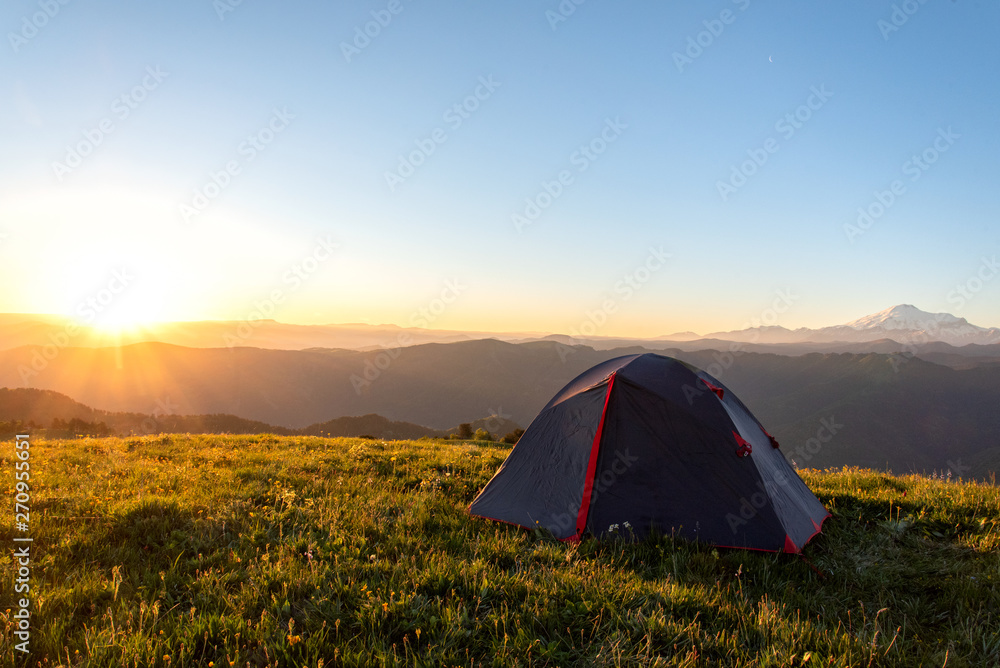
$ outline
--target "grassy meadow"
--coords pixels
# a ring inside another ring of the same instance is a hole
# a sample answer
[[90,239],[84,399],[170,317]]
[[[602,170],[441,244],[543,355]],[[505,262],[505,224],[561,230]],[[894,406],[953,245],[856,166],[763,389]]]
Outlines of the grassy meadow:
[[638,543],[586,541],[575,547],[526,530],[470,518],[465,508],[510,451],[507,445],[455,441],[382,441],[279,436],[169,435],[152,437],[33,441],[31,446],[32,632],[30,656],[14,651],[12,610],[14,585],[14,442],[0,443],[7,520],[2,523],[0,665],[181,667],[306,666],[993,666],[1000,665],[1000,492],[993,486],[915,476],[893,477],[866,470],[804,471],[802,477],[834,515],[805,551],[806,558],[716,548],[665,536]]

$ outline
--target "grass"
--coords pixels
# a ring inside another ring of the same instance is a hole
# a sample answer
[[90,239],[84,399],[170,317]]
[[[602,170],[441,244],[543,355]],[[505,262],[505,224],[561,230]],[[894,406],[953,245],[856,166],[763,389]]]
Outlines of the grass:
[[[730,550],[663,537],[638,543],[586,541],[574,547],[522,529],[469,518],[464,509],[505,458],[508,447],[484,443],[435,441],[388,442],[307,437],[170,435],[127,439],[41,440],[31,443],[33,567],[32,651],[28,658],[13,649],[11,609],[2,610],[1,665],[62,666],[571,666],[1000,666],[1000,490],[992,486],[852,469],[802,472],[804,480],[835,514],[805,551],[807,558]],[[1,607],[11,607],[15,565],[7,548],[0,559]],[[5,485],[13,516],[13,442],[0,443]],[[12,546],[13,527],[6,521],[0,541]]]

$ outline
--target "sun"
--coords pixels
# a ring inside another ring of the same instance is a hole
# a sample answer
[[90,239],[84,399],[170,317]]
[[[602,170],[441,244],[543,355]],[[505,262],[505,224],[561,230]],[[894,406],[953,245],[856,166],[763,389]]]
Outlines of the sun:
[[153,330],[163,324],[158,320],[148,316],[139,314],[113,314],[90,323],[89,327],[97,333],[106,335],[139,334]]
[[164,323],[153,314],[140,311],[130,311],[118,310],[89,321],[74,318],[75,322],[91,340],[89,344],[101,347],[106,346],[117,346],[154,339]]
[[281,275],[303,255],[303,238],[274,228],[273,221],[245,211],[228,209],[220,203],[197,225],[185,225],[179,218],[174,194],[125,179],[108,177],[105,182],[98,178],[87,184],[55,189],[37,188],[10,196],[0,191],[0,228],[16,220],[18,246],[30,250],[16,255],[7,251],[9,242],[0,243],[0,279],[17,286],[15,297],[25,312],[58,314],[90,335],[103,337],[145,334],[157,324],[246,317],[256,300],[286,286]]

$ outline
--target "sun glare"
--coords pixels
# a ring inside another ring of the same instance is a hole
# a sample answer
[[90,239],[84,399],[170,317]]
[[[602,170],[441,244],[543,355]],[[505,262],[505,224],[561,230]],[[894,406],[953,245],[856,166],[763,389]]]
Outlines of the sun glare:
[[97,320],[90,324],[90,327],[97,332],[105,334],[132,334],[152,330],[159,326],[159,321],[140,316],[116,315],[117,316]]
[[73,318],[77,325],[81,327],[91,340],[91,344],[100,346],[125,344],[153,339],[163,323],[147,314],[118,312],[90,321],[85,319]]
[[[19,289],[19,297],[31,306],[22,309],[63,315],[97,335],[138,334],[160,323],[225,318],[243,318],[252,310],[254,301],[278,288],[290,289],[281,277],[307,254],[314,240],[272,229],[271,221],[241,212],[234,213],[221,205],[212,208],[211,223],[183,226],[177,218],[176,202],[160,193],[141,188],[92,186],[52,190],[35,190],[0,199],[0,224],[9,219],[25,223],[17,242],[27,247],[45,248],[44,265],[16,257],[0,268],[0,278],[21,273],[34,276]],[[308,290],[320,290],[320,280],[311,279]]]

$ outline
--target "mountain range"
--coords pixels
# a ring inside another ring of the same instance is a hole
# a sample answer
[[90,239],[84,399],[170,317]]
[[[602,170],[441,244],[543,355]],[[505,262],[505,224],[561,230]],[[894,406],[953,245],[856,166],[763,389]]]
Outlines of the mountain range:
[[[41,429],[50,437],[99,436],[127,436],[166,433],[204,433],[304,435],[335,437],[351,437],[366,436],[385,439],[417,439],[425,437],[444,438],[461,433],[460,425],[444,431],[406,422],[390,420],[377,414],[341,417],[297,429],[287,428],[225,414],[190,415],[154,413],[147,414],[98,410],[53,391],[30,388],[0,388],[0,438],[10,438],[16,433]],[[497,440],[519,429],[519,425],[497,414],[471,421],[468,428],[471,433],[483,428]]]
[[955,346],[1000,344],[1000,328],[985,328],[970,324],[966,319],[945,313],[929,313],[904,303],[844,324],[817,329],[801,328],[792,330],[779,326],[759,326],[737,331],[713,333],[701,338],[709,338],[733,341],[750,341],[758,343],[812,343],[843,342],[850,343],[879,341],[887,339],[910,345],[932,342],[942,342]]
[[[486,415],[506,426],[487,430],[501,434],[518,424],[526,426],[557,391],[584,370],[615,356],[650,351],[671,355],[707,370],[731,388],[785,446],[785,454],[802,466],[820,467],[850,465],[886,467],[896,471],[950,469],[959,474],[983,476],[1000,469],[1000,343],[993,343],[997,330],[975,327],[959,317],[925,313],[905,304],[844,325],[808,332],[765,327],[722,333],[687,341],[602,339],[597,346],[566,336],[530,336],[512,341],[447,334],[459,340],[411,344],[406,330],[388,328],[396,343],[373,347],[319,346],[302,349],[279,349],[247,345],[198,347],[154,341],[100,347],[76,345],[82,338],[21,345],[0,350],[0,388],[34,388],[56,392],[97,411],[155,417],[158,424],[174,428],[236,431],[289,430],[304,433],[344,434],[360,429],[357,416],[367,419],[364,433],[439,434]],[[6,341],[59,334],[60,322],[2,316],[0,330]],[[352,332],[354,346],[371,340],[369,326],[345,326]],[[271,342],[277,345],[299,327],[276,324]],[[853,332],[867,341],[841,341]],[[842,339],[835,343],[819,341],[824,336]],[[951,339],[952,343],[930,339],[933,335]],[[424,330],[427,339],[442,334]]]
[[[516,343],[550,340],[570,345],[579,344],[602,350],[638,344],[650,349],[680,348],[695,349],[732,343],[756,346],[769,346],[780,354],[802,354],[808,352],[911,352],[918,355],[929,346],[944,344],[960,350],[945,352],[965,357],[1000,357],[1000,328],[979,327],[951,314],[926,312],[905,303],[847,323],[817,329],[759,325],[738,330],[700,334],[684,332],[652,338],[590,337],[530,332],[505,332],[436,330],[388,325],[349,324],[297,325],[262,319],[251,322],[209,321],[164,323],[151,328],[112,334],[88,326],[78,326],[64,317],[29,314],[0,314],[0,350],[22,346],[103,347],[154,341],[188,347],[208,348],[225,347],[250,347],[289,350],[316,348],[340,348],[356,350],[404,347],[426,343],[446,343],[491,338]],[[968,346],[997,346],[985,352]]]
[[[302,429],[339,417],[373,414],[442,431],[486,414],[526,426],[553,395],[579,373],[608,358],[646,351],[639,347],[604,350],[546,342],[513,344],[492,339],[444,344],[426,344],[400,349],[394,359],[385,351],[314,350],[286,351],[245,348],[192,349],[153,342],[117,348],[65,348],[30,380],[33,386],[61,393],[104,411],[165,415],[228,415],[289,429]],[[984,476],[1000,467],[1000,365],[985,365],[958,370],[906,355],[813,353],[793,356],[722,350],[685,351],[675,349],[664,352],[709,371],[734,391],[784,446],[784,452],[800,466],[818,467],[856,465],[906,471],[950,468],[959,474]],[[25,347],[0,352],[0,386],[23,387],[18,369],[31,364],[36,349]]]

